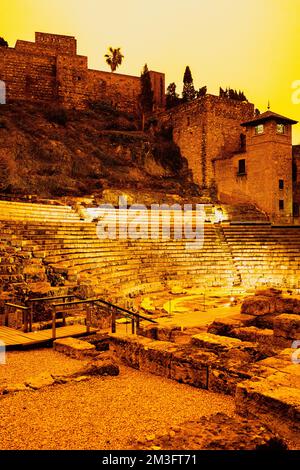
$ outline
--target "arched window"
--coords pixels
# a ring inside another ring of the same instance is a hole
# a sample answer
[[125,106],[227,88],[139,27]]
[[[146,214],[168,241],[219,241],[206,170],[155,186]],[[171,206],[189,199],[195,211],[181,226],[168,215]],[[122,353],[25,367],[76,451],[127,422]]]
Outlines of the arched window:
[[6,87],[5,82],[0,80],[0,104],[6,104]]

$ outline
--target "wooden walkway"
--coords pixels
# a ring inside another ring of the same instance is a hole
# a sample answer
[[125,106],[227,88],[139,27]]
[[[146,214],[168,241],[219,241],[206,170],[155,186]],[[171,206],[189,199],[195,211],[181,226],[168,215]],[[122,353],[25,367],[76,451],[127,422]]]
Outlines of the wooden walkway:
[[[52,329],[44,330],[33,332],[27,333],[4,326],[0,326],[0,341],[4,342],[7,349],[19,349],[25,347],[36,346],[40,344],[42,346],[53,341],[52,336]],[[56,339],[67,337],[75,337],[87,335],[87,330],[85,325],[75,324],[77,325],[73,325],[57,328],[56,331]],[[97,330],[94,328],[90,328],[90,334],[95,333]]]

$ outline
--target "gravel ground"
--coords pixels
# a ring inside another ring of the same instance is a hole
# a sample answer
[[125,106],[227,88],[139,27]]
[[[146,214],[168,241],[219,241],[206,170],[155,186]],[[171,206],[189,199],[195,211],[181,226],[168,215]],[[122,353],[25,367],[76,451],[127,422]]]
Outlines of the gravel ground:
[[35,376],[42,372],[46,371],[50,373],[59,375],[77,372],[85,364],[82,362],[68,357],[51,349],[39,349],[37,350],[9,352],[6,355],[6,365],[0,365],[0,385],[13,384],[23,382],[30,377]]
[[[0,449],[115,449],[127,449],[136,440],[152,434],[167,432],[171,426],[178,425],[187,420],[191,420],[220,411],[234,415],[234,403],[232,398],[198,389],[156,376],[122,366],[119,377],[94,378],[86,382],[57,385],[34,392],[21,392],[11,396],[1,397],[0,414]],[[15,381],[20,381],[20,373],[27,377],[45,370],[63,372],[69,367],[74,368],[74,361],[49,350],[13,354],[9,359],[14,366],[9,376]],[[1,365],[0,369],[2,379],[4,373]],[[83,362],[75,361],[80,367]],[[22,362],[26,369],[22,371]],[[33,366],[33,358],[37,362]]]

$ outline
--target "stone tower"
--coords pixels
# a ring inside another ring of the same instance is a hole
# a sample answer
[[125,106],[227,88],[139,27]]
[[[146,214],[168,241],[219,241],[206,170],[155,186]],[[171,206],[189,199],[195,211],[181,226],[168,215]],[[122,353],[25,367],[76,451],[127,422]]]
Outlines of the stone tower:
[[240,124],[244,130],[242,134],[244,137],[243,141],[244,145],[240,152],[233,154],[227,158],[221,157],[215,160],[214,168],[219,197],[222,201],[227,203],[248,202],[253,203],[268,214],[273,221],[286,223],[291,221],[293,214],[292,150],[292,125],[298,122],[270,111],[268,111]]

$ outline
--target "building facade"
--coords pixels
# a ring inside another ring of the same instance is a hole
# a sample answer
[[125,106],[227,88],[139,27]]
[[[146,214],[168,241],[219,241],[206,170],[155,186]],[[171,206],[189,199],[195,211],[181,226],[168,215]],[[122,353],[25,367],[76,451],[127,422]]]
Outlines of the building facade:
[[284,222],[291,222],[295,213],[293,193],[293,173],[292,126],[298,122],[272,112],[268,111],[257,116],[253,119],[241,123],[243,146],[240,152],[229,155],[220,155],[214,159],[214,172],[220,200],[230,203],[239,202],[252,202],[269,215],[273,221]]

